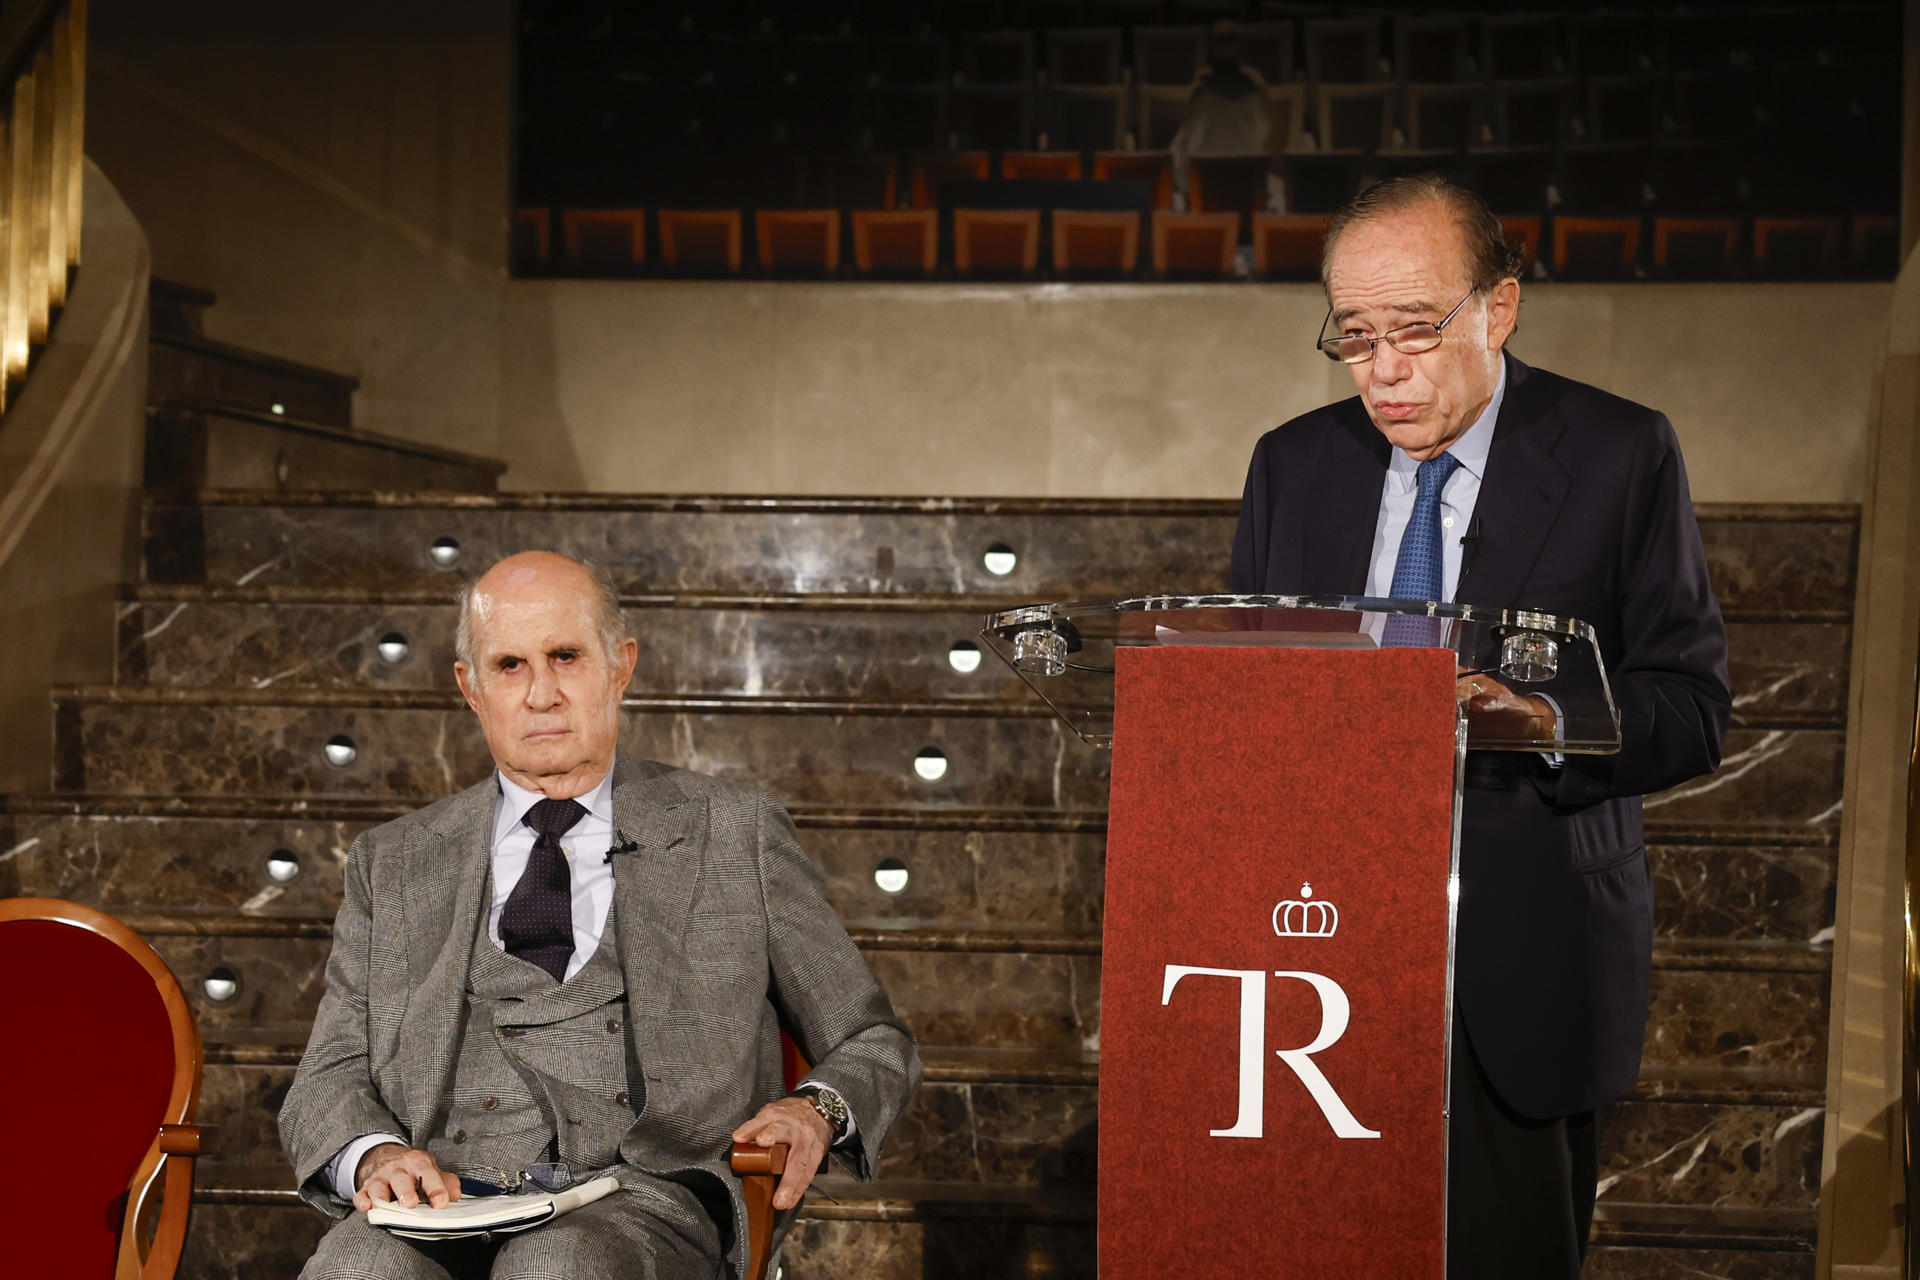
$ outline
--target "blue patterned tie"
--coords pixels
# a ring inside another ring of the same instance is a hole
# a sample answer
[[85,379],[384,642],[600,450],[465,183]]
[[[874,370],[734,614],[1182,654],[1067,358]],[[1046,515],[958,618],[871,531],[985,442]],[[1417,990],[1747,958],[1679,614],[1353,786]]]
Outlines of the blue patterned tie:
[[[1419,464],[1417,475],[1418,493],[1399,547],[1389,594],[1396,599],[1443,601],[1444,559],[1439,512],[1444,486],[1461,463],[1448,452]],[[1433,619],[1394,615],[1387,618],[1382,641],[1384,646],[1411,646],[1430,647],[1440,645],[1440,629]]]

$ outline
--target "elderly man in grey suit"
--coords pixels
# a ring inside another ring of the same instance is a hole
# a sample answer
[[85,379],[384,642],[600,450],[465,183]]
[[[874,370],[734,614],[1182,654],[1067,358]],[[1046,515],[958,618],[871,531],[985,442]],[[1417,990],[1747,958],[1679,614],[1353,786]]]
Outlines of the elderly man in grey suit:
[[[716,1280],[744,1263],[745,1207],[726,1162],[733,1141],[792,1145],[774,1207],[792,1210],[829,1151],[859,1176],[873,1177],[882,1141],[919,1082],[915,1046],[831,908],[785,812],[765,791],[629,757],[617,749],[620,702],[638,656],[605,572],[549,552],[503,559],[462,594],[455,673],[498,767],[483,783],[362,835],[350,851],[323,996],[309,1044],[280,1113],[280,1132],[304,1198],[337,1218],[302,1274],[307,1277],[539,1277]],[[376,1201],[441,1206],[464,1195],[601,1174],[617,1176],[621,1191],[503,1242],[415,1243],[369,1225],[365,1213]],[[779,1030],[784,1021],[813,1069],[791,1095],[783,1088]]]

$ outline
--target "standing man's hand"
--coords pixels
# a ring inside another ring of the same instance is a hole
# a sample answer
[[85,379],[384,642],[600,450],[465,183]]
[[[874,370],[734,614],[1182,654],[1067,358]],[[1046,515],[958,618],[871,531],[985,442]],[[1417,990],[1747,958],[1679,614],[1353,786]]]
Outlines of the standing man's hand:
[[417,1207],[424,1198],[431,1207],[440,1208],[460,1199],[462,1194],[457,1176],[440,1169],[434,1157],[426,1151],[408,1148],[398,1143],[384,1143],[368,1150],[360,1159],[355,1175],[354,1207],[361,1212],[369,1211],[375,1203],[393,1202],[404,1208]]
[[1484,673],[1459,678],[1456,688],[1456,700],[1465,705],[1470,723],[1479,732],[1493,738],[1551,740],[1557,733],[1558,717],[1551,703],[1537,696],[1517,694],[1502,682]]
[[798,1204],[824,1160],[834,1138],[832,1128],[813,1106],[801,1098],[787,1097],[768,1104],[754,1117],[734,1131],[731,1139],[736,1142],[753,1142],[766,1148],[783,1142],[790,1145],[784,1174],[772,1199],[775,1210],[786,1210]]

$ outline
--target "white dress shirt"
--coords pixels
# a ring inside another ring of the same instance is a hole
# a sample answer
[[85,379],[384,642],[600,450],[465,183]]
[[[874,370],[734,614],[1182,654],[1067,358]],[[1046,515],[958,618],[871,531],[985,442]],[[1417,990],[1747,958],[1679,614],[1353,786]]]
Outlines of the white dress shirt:
[[[592,791],[576,798],[588,811],[559,839],[569,872],[575,947],[562,980],[574,977],[600,946],[614,891],[614,871],[606,855],[613,845],[612,769]],[[493,819],[488,932],[496,946],[502,946],[500,919],[505,904],[525,870],[538,835],[523,820],[542,795],[521,787],[496,771],[499,794]],[[403,1136],[382,1133],[363,1136],[346,1145],[328,1165],[328,1177],[339,1197],[350,1201],[355,1194],[354,1178],[360,1159],[375,1146],[388,1142],[409,1145]],[[836,1146],[854,1138],[855,1127],[850,1113],[846,1131]],[[795,1091],[828,1087],[802,1082]]]
[[[1463,559],[1461,540],[1469,531],[1486,469],[1494,429],[1508,382],[1504,359],[1494,392],[1478,419],[1446,450],[1460,463],[1441,491],[1443,570],[1442,602],[1453,602],[1458,588]],[[1389,597],[1402,537],[1412,515],[1418,491],[1417,474],[1419,463],[1394,446],[1384,482],[1365,593],[1368,597]]]

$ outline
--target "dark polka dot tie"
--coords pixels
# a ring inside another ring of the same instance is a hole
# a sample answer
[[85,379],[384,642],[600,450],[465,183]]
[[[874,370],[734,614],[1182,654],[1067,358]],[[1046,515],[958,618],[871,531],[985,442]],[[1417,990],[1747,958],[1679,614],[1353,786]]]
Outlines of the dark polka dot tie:
[[[1418,465],[1416,499],[1398,551],[1390,592],[1392,598],[1428,601],[1444,600],[1444,554],[1440,519],[1441,493],[1461,462],[1447,452]],[[1386,622],[1381,644],[1388,646],[1434,647],[1441,644],[1442,625],[1435,619],[1391,614]]]
[[508,896],[499,921],[503,947],[510,954],[540,966],[561,982],[574,949],[569,870],[558,840],[588,812],[575,800],[541,799],[530,808],[522,821],[538,834],[523,875]]

